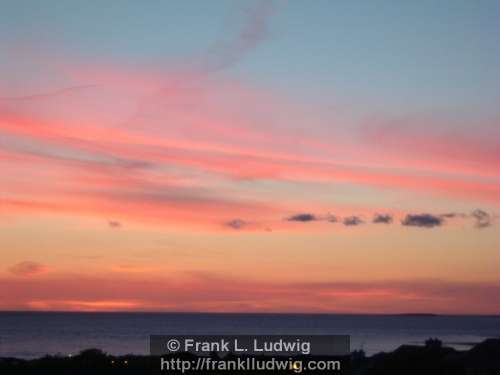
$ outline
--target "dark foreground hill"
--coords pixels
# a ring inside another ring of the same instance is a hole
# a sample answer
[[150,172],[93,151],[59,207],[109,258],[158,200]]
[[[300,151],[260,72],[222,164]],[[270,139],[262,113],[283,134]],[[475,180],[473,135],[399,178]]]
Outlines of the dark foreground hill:
[[[438,340],[428,340],[425,346],[402,346],[391,353],[382,353],[369,357],[365,357],[362,352],[354,352],[351,357],[347,359],[349,370],[341,372],[328,372],[331,374],[350,373],[357,375],[500,375],[500,339],[488,339],[467,351],[458,351],[451,348],[443,347]],[[29,375],[49,374],[53,375],[66,374],[77,375],[90,374],[94,375],[104,374],[108,375],[119,374],[170,374],[170,371],[160,371],[160,358],[147,356],[110,356],[96,349],[91,349],[82,352],[78,355],[70,358],[54,356],[49,356],[33,360],[23,360],[11,358],[0,358],[0,374]],[[265,371],[245,372],[226,371],[221,373],[263,374]],[[189,354],[180,355],[180,359],[192,360],[196,358]],[[188,373],[207,374],[213,374],[213,371],[186,372]],[[299,373],[291,368],[281,373]],[[302,371],[310,374],[315,373],[310,371]]]
[[428,340],[425,346],[403,346],[390,353],[381,353],[368,358],[353,358],[354,374],[365,375],[459,375],[500,375],[500,339],[488,339],[466,351],[457,351],[451,348],[443,347],[438,340]]

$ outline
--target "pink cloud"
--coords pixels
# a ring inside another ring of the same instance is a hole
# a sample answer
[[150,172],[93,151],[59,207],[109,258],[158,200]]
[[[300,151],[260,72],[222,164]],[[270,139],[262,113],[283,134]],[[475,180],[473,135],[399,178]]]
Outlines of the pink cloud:
[[[500,194],[497,166],[499,160],[497,138],[470,137],[466,134],[441,136],[431,133],[425,135],[402,130],[399,124],[367,132],[368,136],[345,138],[335,131],[337,118],[322,118],[305,103],[298,103],[285,95],[237,81],[173,69],[146,69],[63,60],[54,65],[69,77],[68,89],[48,90],[46,94],[23,95],[16,100],[0,100],[0,133],[3,138],[0,153],[0,163],[4,176],[0,180],[9,193],[2,210],[62,212],[109,217],[115,215],[155,222],[171,221],[220,228],[221,224],[237,217],[250,222],[275,220],[310,204],[302,198],[298,202],[274,201],[266,197],[249,199],[252,181],[270,181],[282,184],[342,184],[390,191],[402,191],[498,205]],[[237,56],[266,38],[271,6],[260,2],[247,16],[249,21],[235,35]],[[332,207],[321,207],[325,212]]]
[[424,116],[420,117],[377,121],[368,127],[366,139],[369,146],[381,154],[384,159],[398,160],[401,164],[405,163],[410,168],[440,172],[451,174],[486,177],[499,177],[500,153],[500,133],[498,129],[498,119],[485,123],[479,120],[476,127],[464,127],[462,123],[469,120],[456,121],[452,122],[443,118]]
[[9,268],[9,272],[17,276],[21,276],[25,277],[32,276],[47,272],[48,268],[45,266],[39,263],[31,261],[24,261],[14,265]]

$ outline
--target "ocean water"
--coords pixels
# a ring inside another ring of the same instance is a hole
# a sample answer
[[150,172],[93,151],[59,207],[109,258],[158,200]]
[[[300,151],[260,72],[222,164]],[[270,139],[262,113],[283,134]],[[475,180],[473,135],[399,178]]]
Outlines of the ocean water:
[[0,312],[0,357],[34,358],[49,354],[70,355],[88,348],[99,348],[111,354],[148,354],[149,346],[149,335],[154,334],[303,334],[307,335],[322,334],[347,334],[351,336],[351,350],[362,349],[371,354],[383,351],[391,351],[404,344],[421,344],[430,337],[440,338],[447,345],[460,349],[468,349],[472,344],[490,337],[500,337],[500,316],[402,316],[380,315],[312,315],[266,314],[197,314],[175,313],[49,313],[27,312]]

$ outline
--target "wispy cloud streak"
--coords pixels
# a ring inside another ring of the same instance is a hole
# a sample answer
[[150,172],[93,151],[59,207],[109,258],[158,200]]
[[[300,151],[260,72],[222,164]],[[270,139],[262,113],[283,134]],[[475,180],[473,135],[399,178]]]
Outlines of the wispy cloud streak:
[[259,0],[254,2],[248,7],[242,10],[240,16],[235,19],[230,20],[233,25],[234,29],[228,28],[211,47],[206,55],[203,59],[200,68],[201,72],[212,72],[224,69],[235,64],[251,51],[268,38],[270,25],[270,19],[274,12],[276,5],[273,0]]

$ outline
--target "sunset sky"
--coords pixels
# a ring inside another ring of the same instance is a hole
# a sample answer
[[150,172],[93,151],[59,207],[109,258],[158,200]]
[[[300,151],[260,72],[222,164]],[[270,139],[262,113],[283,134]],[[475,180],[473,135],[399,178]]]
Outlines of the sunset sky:
[[500,314],[500,43],[500,2],[493,0],[405,1],[113,1],[50,1],[4,1],[0,13],[0,310],[299,312],[405,313],[414,312]]

